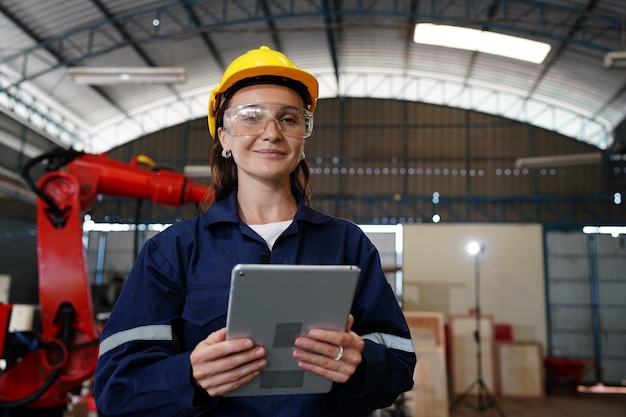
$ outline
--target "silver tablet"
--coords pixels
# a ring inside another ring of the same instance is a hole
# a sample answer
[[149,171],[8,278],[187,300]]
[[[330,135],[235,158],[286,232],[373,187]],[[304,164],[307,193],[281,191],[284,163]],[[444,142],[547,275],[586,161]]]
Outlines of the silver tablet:
[[299,368],[292,354],[295,337],[306,334],[310,328],[321,328],[337,330],[345,330],[360,270],[357,266],[333,265],[313,265],[237,264],[232,271],[227,320],[227,338],[251,337],[257,345],[266,347],[268,364],[261,372],[260,376],[226,395],[233,396],[304,394],[328,392],[333,384],[331,380]]

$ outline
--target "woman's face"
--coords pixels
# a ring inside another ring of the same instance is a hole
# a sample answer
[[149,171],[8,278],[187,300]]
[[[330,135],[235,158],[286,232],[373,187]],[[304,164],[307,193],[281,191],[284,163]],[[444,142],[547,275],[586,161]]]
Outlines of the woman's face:
[[303,100],[297,93],[289,88],[277,85],[267,84],[262,84],[245,87],[237,91],[231,98],[228,104],[229,110],[239,106],[258,105],[259,109],[270,110],[264,117],[271,116],[267,120],[267,124],[251,133],[248,128],[243,127],[243,121],[236,127],[225,126],[218,129],[218,136],[223,148],[232,152],[232,156],[237,166],[239,181],[252,180],[286,180],[289,184],[289,175],[297,166],[304,148],[305,139],[298,136],[289,136],[291,118],[284,116],[281,109],[303,109]]

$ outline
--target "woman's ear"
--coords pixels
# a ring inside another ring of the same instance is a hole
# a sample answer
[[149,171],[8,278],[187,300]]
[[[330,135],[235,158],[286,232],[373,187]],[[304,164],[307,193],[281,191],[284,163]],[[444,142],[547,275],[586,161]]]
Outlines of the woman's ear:
[[224,141],[223,137],[224,133],[223,127],[218,127],[216,134],[217,138],[215,139],[219,141],[222,148],[225,149],[226,149],[224,145]]

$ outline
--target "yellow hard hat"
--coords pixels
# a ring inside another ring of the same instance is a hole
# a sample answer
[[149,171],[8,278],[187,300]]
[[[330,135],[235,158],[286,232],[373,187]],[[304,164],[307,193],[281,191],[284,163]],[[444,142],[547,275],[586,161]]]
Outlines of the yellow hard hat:
[[307,90],[309,101],[306,105],[307,110],[314,112],[318,95],[318,81],[312,74],[299,68],[288,58],[282,53],[266,46],[262,46],[258,49],[251,50],[235,59],[226,69],[219,84],[215,86],[211,93],[208,105],[208,123],[211,136],[216,139],[217,129],[217,114],[223,102],[223,95],[227,90],[240,81],[257,77],[272,76],[284,78],[302,83]]

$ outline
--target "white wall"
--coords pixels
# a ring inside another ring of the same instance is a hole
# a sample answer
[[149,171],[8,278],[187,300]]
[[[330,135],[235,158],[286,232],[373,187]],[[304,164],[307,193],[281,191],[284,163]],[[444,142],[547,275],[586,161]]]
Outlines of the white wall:
[[485,247],[483,254],[479,256],[480,298],[482,315],[493,315],[494,323],[512,324],[515,341],[537,341],[541,343],[545,352],[547,342],[545,289],[544,282],[543,235],[541,225],[454,224],[420,224],[416,225],[404,225],[403,254],[403,309],[407,311],[431,311],[442,312],[446,318],[452,314],[468,314],[475,306],[475,260],[466,250],[467,243],[473,240],[481,242]]

